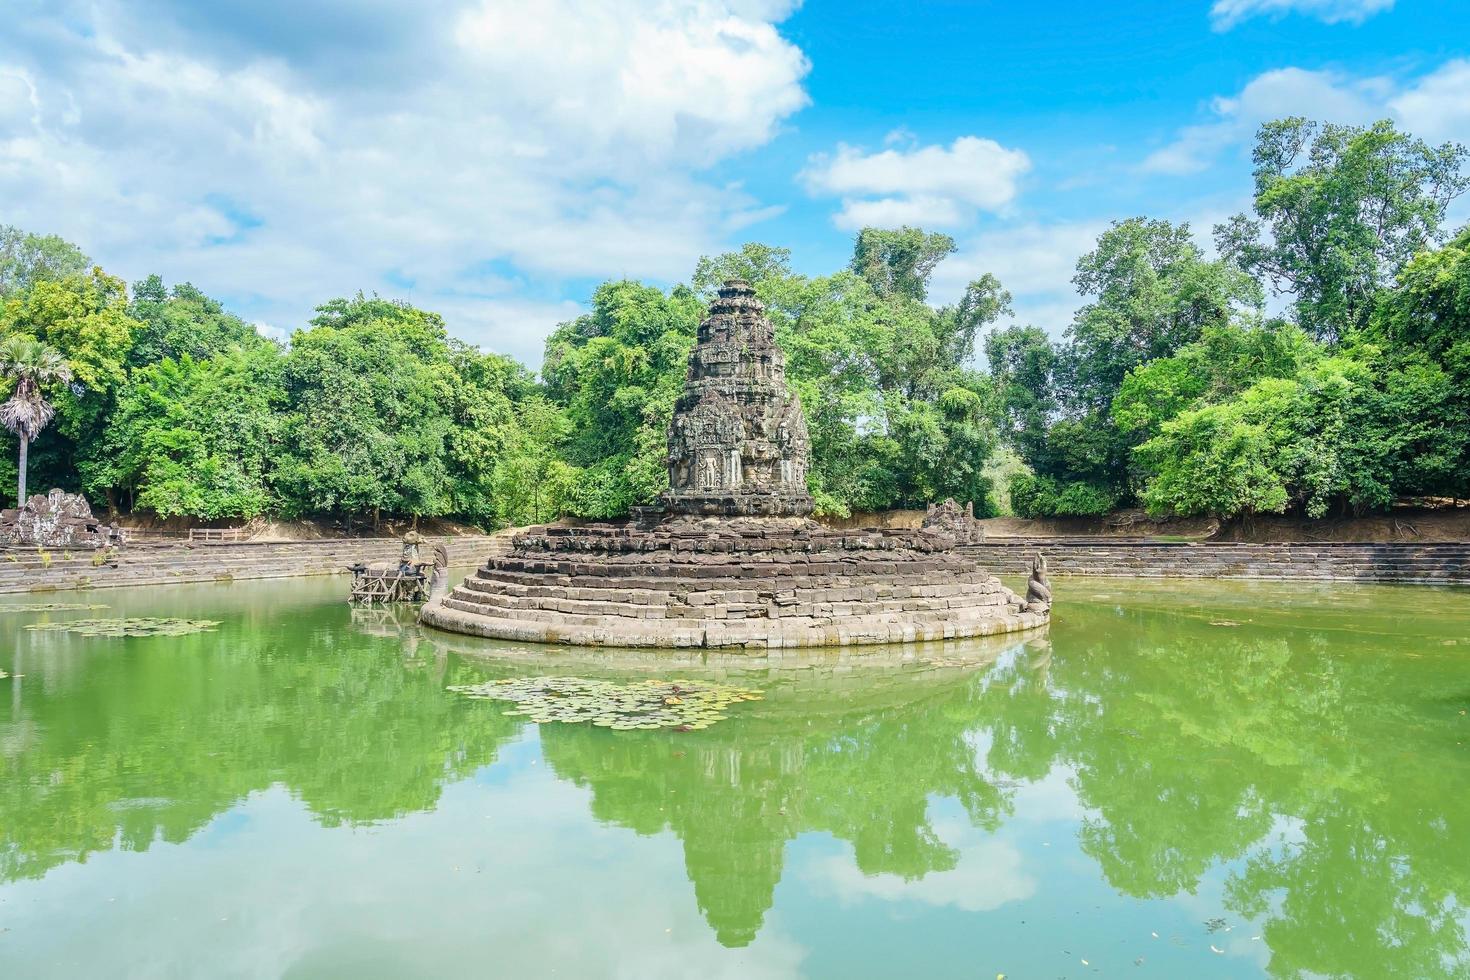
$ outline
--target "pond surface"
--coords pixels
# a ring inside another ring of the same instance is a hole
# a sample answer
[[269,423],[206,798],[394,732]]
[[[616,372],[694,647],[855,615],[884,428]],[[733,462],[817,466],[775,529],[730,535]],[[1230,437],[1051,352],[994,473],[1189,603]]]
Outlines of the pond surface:
[[[640,660],[630,673],[417,630],[410,615],[350,611],[342,579],[0,598],[0,733],[0,977],[400,977],[404,976],[771,977],[1467,977],[1470,962],[1470,592],[1419,588],[1058,579],[1055,619],[1046,636],[952,644],[858,668],[838,657],[791,670],[720,674]],[[703,731],[618,731],[504,715],[514,705],[470,699],[445,687],[536,673],[640,679],[706,676],[766,691]],[[220,621],[217,631],[178,636],[90,636],[22,627],[67,619],[166,616]],[[107,610],[5,611],[35,601],[106,603]]]

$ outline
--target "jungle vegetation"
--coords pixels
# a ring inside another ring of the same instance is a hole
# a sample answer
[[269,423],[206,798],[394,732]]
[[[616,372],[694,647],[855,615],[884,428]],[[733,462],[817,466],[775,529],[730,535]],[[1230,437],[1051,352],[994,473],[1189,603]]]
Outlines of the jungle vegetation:
[[[1139,216],[1114,222],[1075,266],[1080,305],[1069,325],[994,326],[1010,312],[1010,295],[991,274],[973,281],[953,305],[929,304],[929,276],[956,247],[951,237],[914,228],[861,230],[849,266],[822,277],[793,272],[788,250],[758,243],[699,261],[688,282],[666,290],[628,280],[603,282],[584,314],[552,331],[539,376],[513,360],[454,340],[439,314],[364,294],[327,301],[285,344],[272,341],[188,283],[168,285],[157,274],[127,287],[62,239],[0,226],[0,340],[32,360],[57,355],[46,372],[10,370],[0,394],[55,413],[49,429],[28,431],[30,486],[78,489],[111,508],[193,518],[451,516],[488,526],[523,524],[559,516],[618,517],[665,487],[664,436],[697,327],[719,283],[734,274],[749,279],[768,308],[810,423],[814,454],[809,483],[824,514],[914,506],[952,496],[993,514],[999,500],[1022,516],[1096,515],[1124,505],[1186,515],[1367,513],[1409,496],[1470,497],[1470,228],[1444,228],[1448,204],[1467,188],[1464,146],[1427,144],[1385,122],[1356,128],[1290,118],[1263,125],[1254,148],[1254,207],[1213,228],[1216,256],[1205,254],[1188,225]],[[20,443],[11,435],[0,453],[0,498],[14,499]]]

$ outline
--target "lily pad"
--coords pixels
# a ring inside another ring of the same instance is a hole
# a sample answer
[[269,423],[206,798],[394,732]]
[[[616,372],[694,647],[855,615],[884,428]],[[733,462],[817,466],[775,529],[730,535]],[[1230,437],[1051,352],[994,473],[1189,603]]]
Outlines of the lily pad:
[[221,622],[210,620],[197,620],[174,618],[139,617],[119,619],[82,619],[56,623],[34,624],[28,625],[26,629],[36,631],[64,631],[86,636],[122,637],[127,636],[177,636],[213,630]]
[[28,613],[62,611],[92,611],[110,608],[104,604],[75,603],[58,602],[54,603],[31,603],[9,604],[0,605],[0,614],[15,613]]
[[516,706],[501,712],[506,715],[524,716],[537,723],[587,723],[616,731],[674,729],[682,731],[699,730],[727,717],[724,710],[737,702],[761,700],[759,691],[700,681],[652,679],[641,683],[621,684],[609,680],[546,676],[527,678],[502,679],[475,685],[452,686],[448,689],[474,699],[514,702]]

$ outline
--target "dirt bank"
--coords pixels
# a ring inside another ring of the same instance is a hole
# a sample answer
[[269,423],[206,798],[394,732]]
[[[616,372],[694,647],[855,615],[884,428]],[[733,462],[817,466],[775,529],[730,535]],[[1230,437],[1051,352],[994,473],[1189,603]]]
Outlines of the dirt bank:
[[[343,520],[321,519],[304,519],[288,521],[263,517],[247,521],[195,521],[183,518],[159,518],[152,515],[135,514],[119,516],[118,525],[133,531],[135,539],[186,537],[190,528],[243,528],[241,540],[279,542],[306,541],[349,538],[399,537],[414,526],[410,519],[383,519],[375,529],[371,520],[354,520],[349,524]],[[472,525],[440,518],[425,518],[418,522],[417,529],[422,535],[440,537],[478,536],[487,532]]]
[[[1101,518],[1065,518],[1034,520],[1010,517],[983,519],[987,535],[993,538],[1064,537],[1135,538],[1255,543],[1292,542],[1470,542],[1470,507],[1428,509],[1405,507],[1386,515],[1311,520],[1273,515],[1224,522],[1211,518],[1151,518],[1141,510],[1119,511]],[[848,518],[822,518],[823,522],[838,528],[875,527],[918,527],[926,513],[922,510],[894,510],[882,512],[859,512]]]

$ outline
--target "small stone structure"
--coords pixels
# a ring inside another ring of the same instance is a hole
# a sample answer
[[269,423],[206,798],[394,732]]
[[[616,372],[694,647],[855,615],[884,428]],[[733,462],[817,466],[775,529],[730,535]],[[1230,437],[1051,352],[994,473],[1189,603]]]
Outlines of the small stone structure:
[[949,535],[959,545],[977,544],[985,540],[984,526],[975,517],[973,511],[973,502],[967,502],[963,508],[952,498],[946,498],[941,504],[929,504],[921,528]]
[[0,545],[52,548],[101,548],[123,543],[124,533],[114,525],[104,523],[94,517],[86,499],[79,494],[70,494],[58,489],[51,489],[46,495],[32,495],[22,507],[0,511]]
[[629,647],[785,648],[950,639],[1010,632],[1044,625],[1049,617],[954,550],[954,537],[925,530],[834,530],[809,519],[813,502],[805,486],[810,443],[800,403],[784,384],[784,359],[761,305],[746,282],[728,281],[701,327],[668,434],[670,489],[632,521],[571,527],[535,527],[513,538],[511,554],[494,557],[446,596],[431,599],[421,610],[422,623],[450,631],[509,640]]

